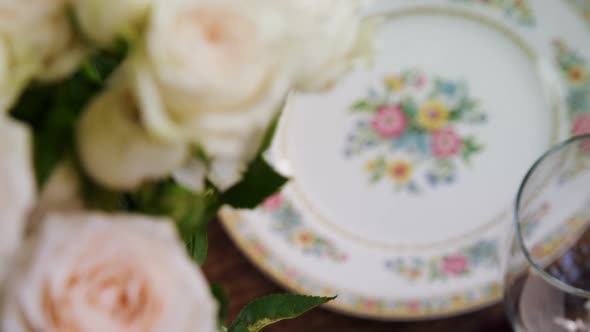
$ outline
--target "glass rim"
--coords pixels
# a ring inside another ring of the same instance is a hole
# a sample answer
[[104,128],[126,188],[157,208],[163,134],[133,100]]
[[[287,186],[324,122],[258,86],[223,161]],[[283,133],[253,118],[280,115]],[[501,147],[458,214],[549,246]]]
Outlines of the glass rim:
[[521,202],[524,194],[524,190],[530,178],[544,161],[551,156],[574,143],[588,139],[590,139],[590,133],[585,135],[574,136],[553,146],[536,160],[527,172],[520,185],[518,191],[516,198],[516,203],[514,209],[514,224],[520,248],[530,266],[534,268],[536,272],[548,282],[558,288],[565,292],[581,296],[590,297],[590,290],[581,289],[568,284],[558,279],[547,272],[532,257],[525,243],[524,237],[520,225],[520,212]]

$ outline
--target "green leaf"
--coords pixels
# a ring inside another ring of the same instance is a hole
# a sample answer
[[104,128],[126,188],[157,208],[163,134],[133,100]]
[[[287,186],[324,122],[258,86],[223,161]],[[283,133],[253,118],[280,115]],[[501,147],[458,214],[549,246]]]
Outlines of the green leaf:
[[360,100],[353,104],[353,105],[351,108],[352,111],[363,112],[370,111],[374,109],[374,106],[368,102],[364,100]]
[[249,165],[248,169],[241,182],[236,185],[221,195],[221,202],[229,205],[235,208],[253,209],[262,203],[268,197],[280,190],[285,183],[289,180],[277,172],[266,161],[261,154]]
[[401,104],[403,111],[407,118],[412,119],[416,118],[415,117],[418,112],[418,107],[412,98],[404,98],[401,102]]
[[[92,210],[99,210],[109,212],[124,211],[128,209],[127,201],[124,193],[112,191],[99,185],[86,176],[82,175],[82,194],[84,199],[85,207]],[[81,169],[79,165],[77,169]]]
[[467,109],[472,110],[478,107],[479,106],[479,102],[476,100],[472,100],[470,99],[466,101],[464,107]]
[[144,186],[134,193],[127,194],[130,210],[151,215],[168,217],[174,220],[180,235],[184,242],[191,257],[200,265],[204,263],[207,256],[208,247],[207,230],[208,223],[214,216],[221,205],[218,197],[218,193],[215,189],[210,187],[202,193],[196,193],[184,188],[172,181],[170,180]]
[[383,179],[383,174],[381,173],[373,173],[370,177],[369,179],[369,183],[372,184],[376,184],[381,181],[382,177]]
[[193,156],[202,162],[203,162],[207,169],[210,168],[211,164],[211,160],[204,149],[201,146],[197,145],[191,147],[192,151],[192,156]]
[[258,150],[257,155],[261,155],[268,150],[272,143],[275,134],[279,124],[282,113],[282,111],[285,107],[287,100],[286,98],[285,100],[276,115],[275,115],[266,131],[261,144]]
[[[221,195],[220,199],[220,203],[230,205],[236,208],[242,208],[253,209],[263,202],[267,198],[281,189],[288,179],[277,172],[274,169],[264,158],[264,153],[270,146],[279,124],[280,120],[281,112],[277,112],[277,114],[267,129],[257,153],[256,157],[248,166],[248,168],[241,181]],[[283,110],[286,101],[280,106],[279,110]]]
[[85,62],[82,66],[82,69],[87,78],[92,81],[97,83],[101,83],[103,80],[99,71],[93,64],[89,62]]
[[207,218],[209,219],[203,223],[203,226],[196,228],[192,233],[187,236],[183,236],[188,252],[191,257],[199,266],[203,266],[205,262],[208,255],[208,241],[207,224],[211,218]]
[[455,109],[451,111],[449,115],[449,120],[454,121],[461,119],[462,117],[463,112],[462,109]]
[[464,139],[463,144],[463,150],[471,153],[475,153],[480,152],[483,148],[482,144],[477,143],[473,137],[468,137]]
[[216,285],[212,285],[212,293],[214,297],[215,297],[217,301],[219,306],[218,311],[218,320],[220,329],[221,331],[224,326],[227,318],[229,305],[229,301],[228,296],[225,290],[222,286]]
[[471,157],[475,154],[483,150],[483,146],[481,144],[477,143],[473,137],[468,137],[464,139],[463,145],[463,149],[461,155],[462,158],[466,164],[470,164],[471,162]]
[[282,320],[295,318],[316,307],[334,299],[335,298],[314,297],[298,295],[283,294],[283,295],[278,294],[264,297],[255,300],[246,306],[239,314],[228,331],[231,332],[257,332],[271,324],[278,322]]
[[[74,132],[77,121],[89,101],[104,88],[104,81],[98,81],[96,77],[107,78],[111,74],[122,60],[125,54],[101,53],[88,58],[88,65],[84,66],[70,77],[60,82],[48,84],[32,85],[22,94],[11,111],[12,116],[27,123],[32,127],[34,135],[34,164],[37,181],[41,189],[56,165],[68,155],[74,151]],[[90,71],[87,66],[93,67]]]

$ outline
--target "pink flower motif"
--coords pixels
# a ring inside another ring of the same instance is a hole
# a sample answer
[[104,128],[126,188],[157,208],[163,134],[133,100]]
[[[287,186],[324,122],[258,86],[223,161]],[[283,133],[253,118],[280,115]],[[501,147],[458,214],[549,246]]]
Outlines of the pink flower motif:
[[[590,134],[590,113],[583,113],[585,114],[580,114],[575,118],[573,126],[573,135],[581,135]],[[583,152],[590,153],[590,139],[586,139],[579,144]]]
[[262,244],[257,243],[255,244],[254,244],[253,248],[256,253],[261,256],[265,256],[267,254],[267,250],[266,249]]
[[408,310],[412,312],[416,312],[420,310],[420,303],[417,301],[409,301],[411,302],[407,303]]
[[449,128],[450,129],[443,129],[435,131],[432,135],[432,147],[434,156],[439,159],[443,159],[455,156],[460,152],[463,145],[462,139],[458,136],[454,130]]
[[277,193],[267,198],[263,203],[263,207],[268,210],[274,210],[279,208],[282,204],[283,203],[283,199],[281,193]]
[[422,75],[418,77],[416,81],[416,86],[419,88],[423,88],[426,83],[426,77]]
[[285,272],[285,275],[288,279],[293,281],[297,279],[298,278],[298,274],[297,271],[293,270],[290,269]]
[[375,300],[370,299],[365,302],[365,306],[366,308],[371,310],[376,308],[378,304],[379,303]]
[[408,120],[402,109],[398,104],[394,106],[383,106],[379,108],[371,124],[373,129],[383,138],[392,138],[399,137],[403,134],[408,122]]
[[458,275],[463,273],[467,271],[468,267],[468,263],[467,258],[461,255],[451,255],[453,256],[448,256],[443,260],[442,265],[442,271],[449,275]]
[[575,119],[573,125],[573,131],[574,135],[579,135],[590,134],[590,113],[585,113],[583,114],[579,114]]

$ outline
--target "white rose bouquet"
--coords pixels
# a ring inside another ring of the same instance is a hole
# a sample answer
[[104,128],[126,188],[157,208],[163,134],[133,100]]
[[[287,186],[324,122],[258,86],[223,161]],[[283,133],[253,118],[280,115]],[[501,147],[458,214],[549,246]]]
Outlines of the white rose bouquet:
[[226,328],[221,290],[211,291],[199,267],[207,257],[207,224],[222,205],[253,209],[288,180],[274,170],[261,155],[269,145],[282,106],[292,90],[315,91],[328,88],[356,63],[371,58],[373,23],[362,19],[363,0],[0,0],[0,331],[19,332],[105,331],[170,332],[257,331],[274,322],[295,317],[332,299],[294,295],[276,295],[259,299],[247,306],[231,325]]

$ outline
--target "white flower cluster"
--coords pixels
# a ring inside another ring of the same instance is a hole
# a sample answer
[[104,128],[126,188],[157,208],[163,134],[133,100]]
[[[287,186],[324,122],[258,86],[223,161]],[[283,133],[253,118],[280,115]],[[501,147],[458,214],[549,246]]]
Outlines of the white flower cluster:
[[106,331],[217,331],[216,305],[201,271],[191,262],[170,220],[136,215],[91,212],[82,210],[75,174],[68,165],[61,165],[39,195],[33,176],[30,129],[10,118],[8,112],[30,83],[63,80],[80,67],[83,60],[98,49],[107,49],[122,38],[129,46],[128,56],[110,78],[104,91],[88,103],[76,127],[77,152],[84,171],[99,184],[112,190],[133,191],[145,182],[172,177],[194,191],[202,190],[206,178],[222,192],[238,182],[256,153],[266,129],[291,89],[314,91],[328,87],[356,62],[371,54],[371,26],[361,21],[362,0],[0,0],[0,285],[0,330],[13,332]]
[[[172,173],[193,176],[178,176],[179,180],[190,179],[186,185],[196,190],[202,188],[205,175],[220,190],[227,189],[239,181],[248,163],[254,156],[266,128],[291,89],[317,90],[328,86],[356,61],[365,58],[371,51],[370,24],[361,24],[362,2],[357,0],[168,0],[164,1],[144,0],[72,0],[83,31],[89,39],[106,46],[119,37],[126,36],[135,46],[124,65],[111,81],[111,87],[91,104],[80,125],[78,136],[84,166],[96,180],[114,189],[132,190],[145,181],[159,178]],[[192,158],[189,152],[194,146],[203,150],[208,158],[208,163]]]

